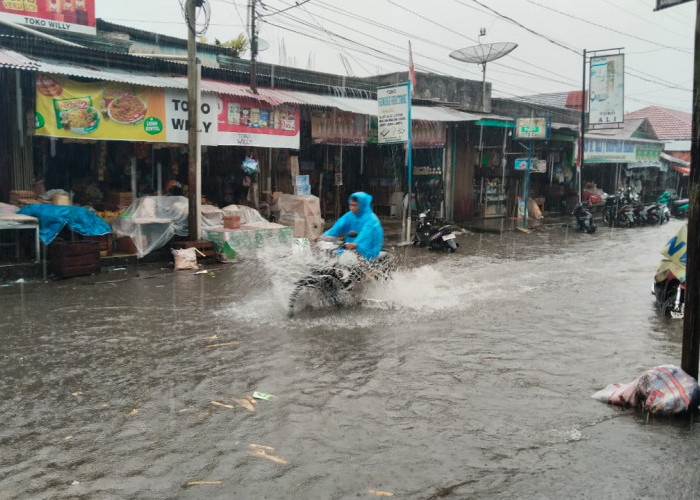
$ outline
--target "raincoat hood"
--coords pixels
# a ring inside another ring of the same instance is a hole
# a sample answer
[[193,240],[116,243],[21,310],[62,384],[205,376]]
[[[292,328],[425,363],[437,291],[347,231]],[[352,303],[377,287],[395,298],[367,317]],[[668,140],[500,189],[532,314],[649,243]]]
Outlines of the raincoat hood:
[[373,213],[371,207],[371,205],[373,198],[370,194],[363,192],[356,192],[349,197],[349,201],[356,200],[359,206],[358,212],[356,216],[361,218],[371,213]]

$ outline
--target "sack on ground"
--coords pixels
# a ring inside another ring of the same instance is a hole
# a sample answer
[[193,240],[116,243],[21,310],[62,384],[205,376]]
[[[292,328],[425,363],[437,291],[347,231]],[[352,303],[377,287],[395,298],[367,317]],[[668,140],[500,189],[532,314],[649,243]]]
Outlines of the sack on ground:
[[198,270],[196,250],[195,248],[185,248],[187,249],[171,250],[173,254],[174,258],[174,262],[175,270]]
[[676,366],[670,365],[661,365],[653,368],[645,372],[634,381],[626,384],[615,383],[592,395],[594,399],[611,404],[622,406],[639,406],[654,414],[661,415],[673,415],[683,413],[696,406],[700,401],[700,388],[695,379]]

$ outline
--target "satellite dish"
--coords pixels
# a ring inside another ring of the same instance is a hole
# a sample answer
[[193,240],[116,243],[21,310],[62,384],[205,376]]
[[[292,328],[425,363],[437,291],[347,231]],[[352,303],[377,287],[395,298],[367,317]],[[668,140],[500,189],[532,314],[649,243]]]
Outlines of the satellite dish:
[[270,43],[266,40],[258,37],[258,51],[260,52],[268,50],[270,47]]
[[452,58],[466,63],[483,64],[499,59],[503,57],[514,50],[518,45],[512,42],[499,42],[495,43],[482,44],[461,49],[452,52],[448,55]]

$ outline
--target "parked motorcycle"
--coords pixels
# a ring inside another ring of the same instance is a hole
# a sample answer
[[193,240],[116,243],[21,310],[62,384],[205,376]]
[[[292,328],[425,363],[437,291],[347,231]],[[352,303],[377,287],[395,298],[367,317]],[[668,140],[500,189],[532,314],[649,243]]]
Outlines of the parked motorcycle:
[[591,212],[591,206],[589,202],[582,202],[577,205],[572,213],[576,218],[580,232],[585,232],[592,235],[597,230],[597,226]]
[[451,225],[445,225],[443,221],[434,217],[430,209],[419,215],[417,227],[413,240],[413,246],[427,247],[431,250],[438,250],[453,253],[457,250],[459,244],[456,240],[456,236],[454,229]]
[[669,193],[668,191],[664,191],[657,200],[658,203],[665,205],[669,210],[671,215],[680,218],[687,218],[689,209],[689,199],[680,199],[674,194]]
[[687,226],[684,225],[679,231],[667,244],[661,252],[664,258],[660,263],[655,276],[652,292],[655,296],[657,306],[662,314],[668,318],[679,319],[684,317],[686,283],[685,282],[687,251]]
[[394,266],[394,256],[387,252],[381,252],[377,258],[370,261],[363,259],[354,251],[344,249],[344,243],[339,239],[325,237],[317,245],[317,253],[321,263],[312,267],[307,275],[297,280],[289,299],[288,317],[292,317],[307,305],[301,300],[304,296],[311,295],[313,299],[318,299],[322,302],[339,308],[347,299],[353,295],[359,294],[363,286],[370,282],[388,278],[393,270]]
[[655,202],[645,207],[646,219],[646,223],[652,225],[661,225],[670,220],[671,214],[669,208],[665,205],[659,202]]
[[616,226],[631,227],[635,225],[635,216],[630,197],[629,190],[620,189],[616,195],[609,195],[605,201],[605,206],[603,214],[603,222],[610,227]]

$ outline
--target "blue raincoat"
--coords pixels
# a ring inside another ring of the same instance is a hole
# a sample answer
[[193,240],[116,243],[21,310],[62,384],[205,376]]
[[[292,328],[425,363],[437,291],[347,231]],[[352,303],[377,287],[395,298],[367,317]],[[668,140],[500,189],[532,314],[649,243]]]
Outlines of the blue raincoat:
[[[324,236],[328,236],[337,237],[344,233],[346,239],[346,243],[357,243],[357,252],[363,257],[368,260],[377,258],[382,248],[384,235],[382,227],[378,218],[373,212],[371,206],[372,196],[364,192],[356,192],[350,196],[351,201],[354,197],[358,202],[359,208],[357,215],[350,211],[343,215],[329,230],[324,233]],[[347,234],[353,231],[358,232],[357,236],[353,238]]]

